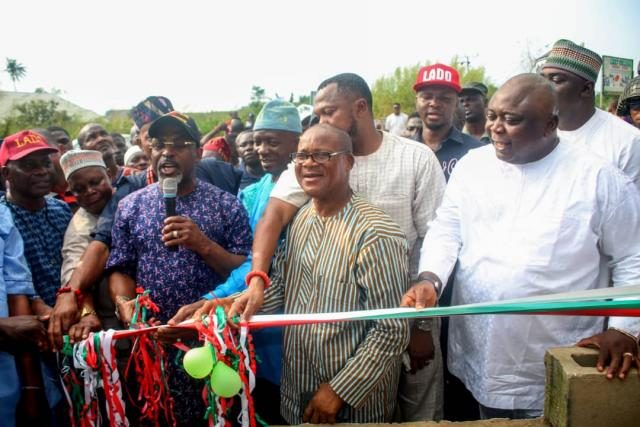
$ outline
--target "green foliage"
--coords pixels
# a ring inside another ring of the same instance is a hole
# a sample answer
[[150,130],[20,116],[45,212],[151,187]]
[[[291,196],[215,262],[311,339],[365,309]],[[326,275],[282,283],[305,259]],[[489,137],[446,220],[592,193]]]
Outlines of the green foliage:
[[[422,66],[431,65],[430,60],[425,62],[409,66],[396,68],[391,75],[383,76],[376,80],[372,87],[374,117],[379,118],[383,118],[392,113],[392,105],[396,102],[400,103],[404,112],[408,114],[414,110],[415,106],[415,93],[412,89],[419,70]],[[457,69],[460,74],[462,85],[471,82],[483,82],[489,89],[490,96],[498,89],[491,82],[486,75],[484,66],[466,68],[461,66],[459,58],[456,56],[451,59],[449,65]]]
[[265,89],[259,86],[254,85],[251,89],[251,102],[249,106],[250,108],[257,109],[258,112],[264,103],[265,95]]
[[379,118],[385,117],[392,112],[392,105],[397,102],[400,103],[404,112],[410,112],[414,110],[415,104],[415,94],[412,88],[417,74],[420,68],[424,65],[430,64],[428,62],[424,64],[419,63],[411,66],[403,67],[397,67],[391,75],[381,77],[375,81],[372,87],[374,117]]
[[1,122],[0,123],[0,134],[5,136],[19,131],[25,129],[43,127],[47,127],[54,124],[61,126],[69,130],[78,126],[78,119],[73,117],[63,110],[58,110],[58,103],[55,101],[33,100],[28,102],[14,106],[12,115]]
[[16,82],[22,79],[26,74],[26,67],[22,64],[18,63],[16,59],[6,58],[6,66],[4,71],[8,73],[13,83],[14,87],[14,91],[16,91]]

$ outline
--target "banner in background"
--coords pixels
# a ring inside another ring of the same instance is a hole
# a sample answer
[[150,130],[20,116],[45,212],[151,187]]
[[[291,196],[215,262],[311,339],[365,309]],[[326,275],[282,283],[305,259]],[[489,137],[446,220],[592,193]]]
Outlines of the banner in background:
[[626,86],[633,77],[633,60],[631,59],[607,56],[603,56],[603,77],[602,82],[604,95],[620,95]]

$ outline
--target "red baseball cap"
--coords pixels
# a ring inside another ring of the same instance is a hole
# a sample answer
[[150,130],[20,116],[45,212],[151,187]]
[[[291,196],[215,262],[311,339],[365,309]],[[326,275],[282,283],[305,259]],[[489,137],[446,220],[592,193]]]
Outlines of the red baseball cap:
[[455,68],[442,64],[435,64],[433,65],[425,66],[420,69],[416,78],[416,82],[413,87],[414,91],[418,92],[427,86],[434,85],[444,86],[452,88],[457,92],[461,92],[460,78],[458,72]]
[[24,130],[5,138],[0,149],[0,166],[6,166],[7,162],[10,161],[18,160],[34,152],[41,151],[51,153],[59,152],[58,150],[48,145],[44,136],[30,130]]

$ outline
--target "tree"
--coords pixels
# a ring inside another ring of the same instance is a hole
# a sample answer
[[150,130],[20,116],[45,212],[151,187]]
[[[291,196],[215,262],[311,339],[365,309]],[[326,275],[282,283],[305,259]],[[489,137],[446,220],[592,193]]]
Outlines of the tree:
[[16,59],[6,58],[6,66],[5,70],[9,75],[14,87],[14,91],[17,91],[16,86],[16,82],[21,80],[26,74],[26,67],[22,64],[18,63]]
[[[419,63],[411,66],[399,67],[389,76],[382,76],[375,81],[372,87],[374,118],[383,118],[392,112],[392,105],[396,102],[400,103],[404,111],[408,113],[414,110],[416,97],[413,88],[414,83],[419,70],[422,66],[430,65],[432,63],[427,61],[423,64]],[[488,86],[490,96],[495,92],[496,88],[487,77],[483,66],[473,67],[461,67],[459,58],[455,55],[448,64],[457,69],[460,75],[462,85],[471,82],[481,82]]]
[[20,129],[34,128],[39,127],[47,127],[53,124],[64,126],[72,122],[73,118],[64,110],[57,110],[58,102],[51,100],[47,101],[41,100],[33,100],[22,104],[19,104],[14,107],[15,115],[15,122]]
[[413,111],[415,104],[415,94],[412,89],[417,73],[422,65],[420,63],[406,67],[397,67],[392,75],[379,77],[374,83],[372,87],[374,117],[378,118],[382,118],[391,113],[393,103],[400,103],[405,112]]
[[251,100],[250,107],[254,108],[255,109],[261,109],[264,102],[265,94],[265,89],[259,86],[258,86],[253,85],[251,89]]

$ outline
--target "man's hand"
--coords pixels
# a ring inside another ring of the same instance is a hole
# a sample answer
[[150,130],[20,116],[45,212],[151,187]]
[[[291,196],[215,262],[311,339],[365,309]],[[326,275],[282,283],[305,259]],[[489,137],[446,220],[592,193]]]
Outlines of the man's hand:
[[236,299],[228,312],[228,318],[231,319],[236,315],[240,315],[242,321],[247,321],[260,309],[264,301],[264,282],[260,277],[254,276],[251,280],[248,289],[243,295]]
[[430,281],[421,281],[414,284],[403,296],[400,305],[403,307],[414,307],[417,309],[421,309],[427,307],[432,307],[436,305],[438,299],[434,284]]
[[624,379],[632,366],[638,364],[638,349],[637,342],[623,333],[612,329],[610,329],[602,333],[581,340],[577,345],[583,347],[594,347],[599,349],[599,355],[596,367],[602,373],[608,365],[606,373],[607,378],[610,379],[617,375],[619,379]]
[[52,312],[53,309],[48,305],[40,298],[36,298],[31,301],[31,311],[34,315],[48,318]]
[[129,327],[134,313],[136,299],[127,300],[129,301],[120,298],[116,298],[115,304],[118,317],[120,321],[125,327]]
[[199,253],[204,251],[209,241],[207,237],[191,219],[179,216],[174,216],[165,219],[162,231],[162,240],[167,247],[180,245],[194,252]]
[[48,330],[49,340],[52,348],[56,351],[61,349],[63,344],[63,336],[70,328],[73,324],[77,322],[80,314],[75,294],[71,292],[61,293],[57,298],[49,319]]
[[68,332],[71,344],[81,341],[88,338],[89,333],[93,331],[97,331],[101,329],[102,325],[98,317],[94,314],[88,314],[83,317],[76,323],[70,327]]
[[327,423],[332,424],[336,424],[336,415],[342,407],[344,402],[332,389],[328,383],[322,383],[304,411],[303,420],[305,423],[318,424],[323,424]]
[[45,351],[48,347],[47,333],[43,323],[48,318],[31,315],[19,315],[2,319],[2,328],[8,342],[13,343],[18,347],[25,346],[31,346],[35,347],[40,351]]
[[218,306],[222,306],[227,314],[236,299],[231,297],[227,297],[225,298],[221,298],[210,300],[205,301],[203,305],[196,310],[193,314],[192,318],[195,320],[200,320],[204,317],[209,315],[210,312]]
[[417,328],[414,323],[411,333],[409,344],[407,350],[411,363],[411,369],[410,373],[414,374],[429,364],[429,362],[433,359],[435,350],[434,347],[432,332],[428,331],[423,331]]
[[196,311],[204,306],[207,300],[201,299],[193,303],[182,306],[171,319],[168,320],[167,324],[173,326],[174,326],[192,317]]

